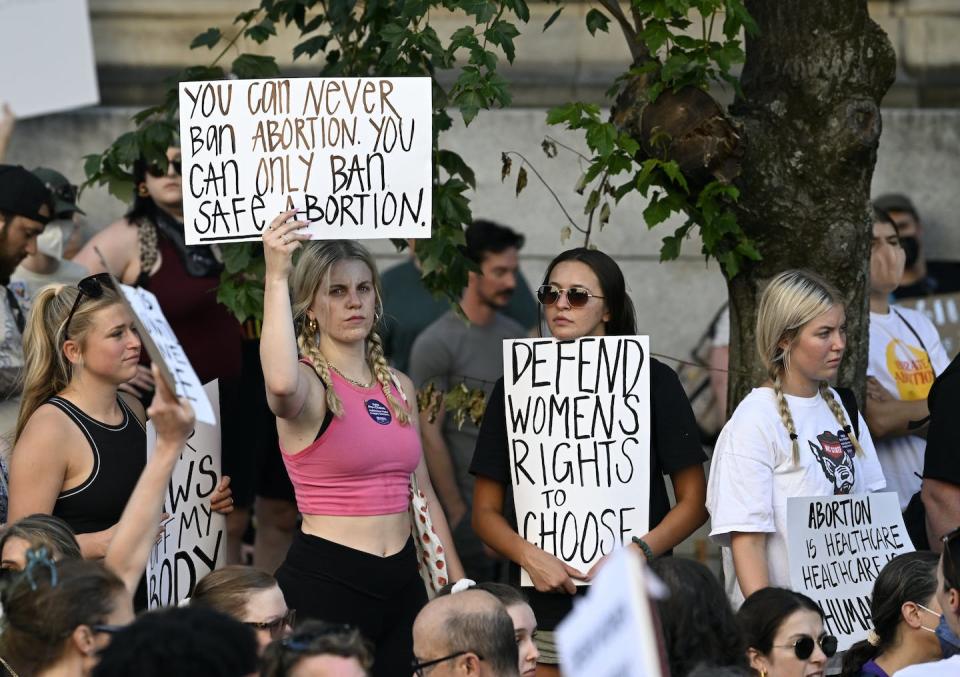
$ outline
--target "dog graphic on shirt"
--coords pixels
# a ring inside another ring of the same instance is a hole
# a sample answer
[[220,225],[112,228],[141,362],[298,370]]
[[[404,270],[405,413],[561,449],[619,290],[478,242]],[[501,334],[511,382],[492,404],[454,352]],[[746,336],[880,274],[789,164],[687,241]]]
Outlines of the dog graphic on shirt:
[[820,446],[808,440],[811,451],[817,459],[825,475],[834,484],[834,495],[841,495],[848,494],[852,491],[855,481],[855,467],[853,461],[855,450],[846,432],[841,430],[836,434],[826,431],[817,436]]

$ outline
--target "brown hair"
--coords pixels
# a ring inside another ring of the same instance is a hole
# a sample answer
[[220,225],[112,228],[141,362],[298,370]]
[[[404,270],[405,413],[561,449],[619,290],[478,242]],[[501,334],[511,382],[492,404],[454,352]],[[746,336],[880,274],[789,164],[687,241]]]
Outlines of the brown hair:
[[[43,561],[30,567],[27,571],[16,575],[0,596],[4,612],[2,630],[0,634],[0,653],[19,674],[33,674],[50,667],[63,656],[72,633],[78,626],[102,624],[113,610],[116,594],[125,592],[125,587],[119,578],[100,563],[82,560],[67,560],[55,564],[43,554]],[[56,582],[52,583],[52,570],[56,571]]]
[[52,558],[58,561],[82,559],[81,550],[74,533],[68,524],[60,518],[47,514],[37,513],[23,518],[14,523],[7,526],[0,536],[0,558],[2,558],[4,546],[9,538],[20,538],[29,543],[31,548],[45,547]]
[[303,658],[321,655],[330,655],[355,659],[367,676],[373,664],[373,653],[371,645],[363,637],[357,629],[347,626],[331,624],[323,621],[309,620],[298,627],[295,633],[286,639],[272,642],[266,649],[263,656],[260,677],[286,677]]
[[208,608],[221,612],[242,621],[246,611],[246,605],[252,593],[276,587],[277,581],[273,576],[253,567],[241,565],[230,565],[209,573],[198,582],[190,599],[190,606]]

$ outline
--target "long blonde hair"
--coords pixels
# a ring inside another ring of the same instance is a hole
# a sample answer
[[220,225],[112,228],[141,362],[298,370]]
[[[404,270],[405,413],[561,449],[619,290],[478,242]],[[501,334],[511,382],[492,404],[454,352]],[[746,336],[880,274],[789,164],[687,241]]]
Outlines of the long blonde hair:
[[410,414],[401,404],[394,393],[394,381],[384,356],[382,340],[375,329],[383,313],[380,279],[373,257],[365,247],[351,240],[308,241],[303,246],[291,278],[292,310],[300,353],[309,360],[314,370],[325,386],[327,407],[337,417],[343,417],[343,405],[334,388],[327,360],[319,348],[319,330],[312,328],[307,313],[321,285],[328,284],[330,273],[335,263],[346,260],[360,260],[371,270],[376,298],[374,325],[366,339],[366,356],[368,364],[377,381],[394,416],[400,424],[407,425],[410,421]]
[[[51,285],[41,289],[35,297],[27,319],[23,340],[25,365],[23,372],[23,387],[20,407],[15,433],[14,444],[19,439],[30,417],[46,400],[66,388],[70,382],[75,368],[64,355],[63,347],[66,340],[66,322],[70,311],[81,292],[74,285]],[[100,310],[121,302],[116,291],[108,287],[103,287],[103,294],[97,298],[86,297],[80,300],[78,307],[70,321],[70,339],[77,341],[83,349],[87,334],[93,325],[94,317]]]
[[[758,352],[772,382],[781,420],[791,438],[794,464],[799,462],[799,447],[795,425],[786,399],[782,390],[783,374],[790,369],[790,350],[803,327],[818,316],[838,305],[843,306],[843,299],[835,287],[814,273],[804,270],[788,270],[773,278],[762,294],[757,317],[756,338]],[[842,428],[847,432],[858,456],[863,454],[862,449],[840,403],[836,401],[826,381],[822,381],[817,388]],[[788,345],[786,349],[780,346],[785,340]]]

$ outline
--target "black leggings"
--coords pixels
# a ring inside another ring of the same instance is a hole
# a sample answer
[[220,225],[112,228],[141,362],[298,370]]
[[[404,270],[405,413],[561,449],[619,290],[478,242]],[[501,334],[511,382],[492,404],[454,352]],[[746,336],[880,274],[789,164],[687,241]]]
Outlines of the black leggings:
[[386,557],[377,556],[298,531],[295,535],[285,560],[275,575],[289,608],[296,610],[298,620],[310,618],[356,626],[375,647],[374,677],[409,675],[413,657],[412,642],[412,628],[415,617],[427,600],[425,588],[417,569],[415,545],[411,537],[400,552]]

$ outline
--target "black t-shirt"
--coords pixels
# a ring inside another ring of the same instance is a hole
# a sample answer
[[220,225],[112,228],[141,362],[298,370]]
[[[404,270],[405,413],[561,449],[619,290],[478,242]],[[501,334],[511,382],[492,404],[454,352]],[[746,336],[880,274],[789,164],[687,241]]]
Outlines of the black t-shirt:
[[[664,476],[706,461],[693,411],[678,378],[673,370],[655,359],[651,359],[651,436],[649,522],[652,530],[671,509]],[[496,383],[489,398],[479,433],[470,472],[499,482],[506,487],[504,515],[513,528],[517,529],[512,492],[504,395],[504,383],[502,377]],[[532,588],[524,589],[535,613],[539,628],[552,631],[572,607],[572,597],[562,593],[541,593]],[[511,564],[511,581],[516,585],[519,581],[519,566]],[[585,594],[588,586],[580,586],[577,594]]]
[[930,418],[924,461],[923,477],[960,485],[960,460],[957,455],[957,451],[960,447],[960,428],[956,423],[956,416],[960,408],[960,356],[957,356],[951,363],[936,379],[928,395]]
[[960,291],[960,262],[952,261],[931,261],[926,261],[927,273],[925,277],[910,285],[905,285],[897,288],[893,293],[894,299],[906,299],[922,297],[934,294],[945,294]]

